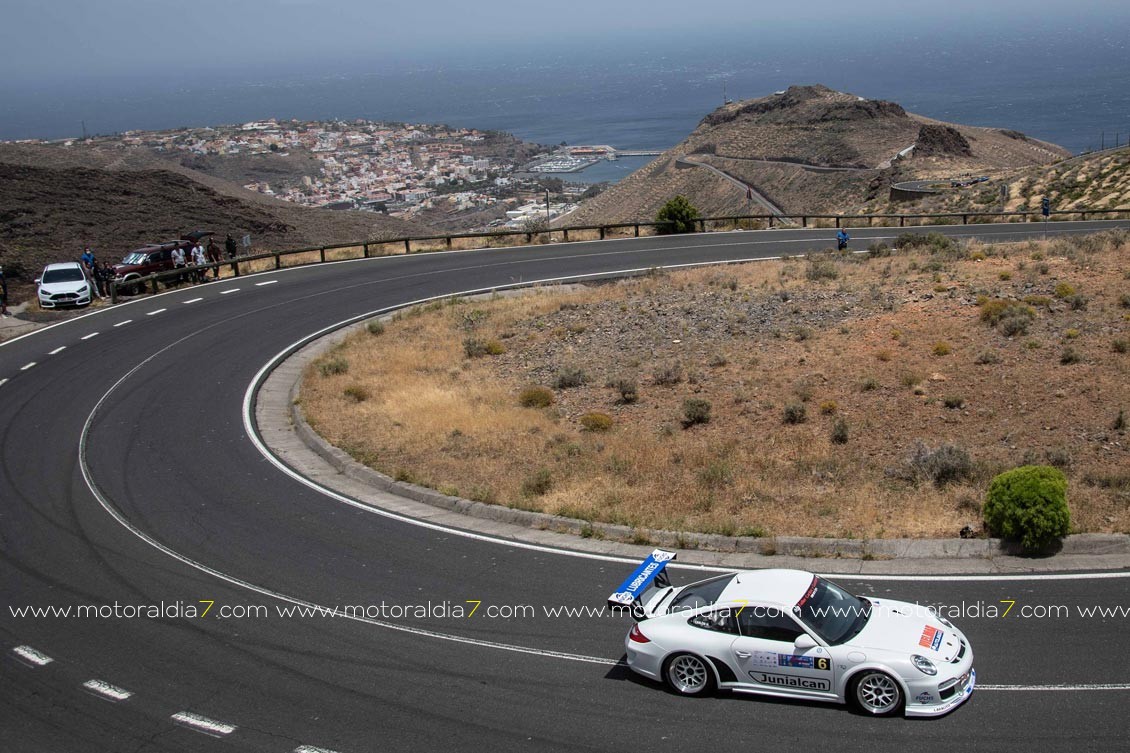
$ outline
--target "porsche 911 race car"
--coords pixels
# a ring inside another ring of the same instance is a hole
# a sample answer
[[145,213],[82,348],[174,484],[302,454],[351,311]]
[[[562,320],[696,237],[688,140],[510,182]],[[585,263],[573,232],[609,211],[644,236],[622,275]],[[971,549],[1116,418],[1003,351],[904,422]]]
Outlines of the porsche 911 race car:
[[663,682],[680,695],[700,696],[717,688],[773,696],[856,704],[864,712],[876,715],[940,716],[970,699],[976,680],[971,646],[960,630],[931,610],[913,603],[855,596],[827,580],[806,571],[774,569],[729,573],[681,587],[671,585],[665,569],[676,553],[655,549],[609,598],[609,605],[630,610],[635,621],[625,640],[628,667],[639,674]]

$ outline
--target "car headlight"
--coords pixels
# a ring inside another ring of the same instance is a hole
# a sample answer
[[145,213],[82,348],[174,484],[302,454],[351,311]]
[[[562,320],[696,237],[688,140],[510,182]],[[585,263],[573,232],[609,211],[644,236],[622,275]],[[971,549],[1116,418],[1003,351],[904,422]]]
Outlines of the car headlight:
[[911,658],[912,664],[920,671],[927,675],[933,676],[937,674],[937,668],[931,660],[921,655],[912,655]]

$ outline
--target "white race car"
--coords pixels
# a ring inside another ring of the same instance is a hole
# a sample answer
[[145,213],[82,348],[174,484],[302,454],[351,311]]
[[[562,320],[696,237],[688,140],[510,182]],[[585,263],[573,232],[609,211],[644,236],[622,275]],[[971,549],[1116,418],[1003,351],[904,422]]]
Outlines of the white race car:
[[636,621],[625,639],[628,667],[641,675],[664,682],[678,694],[700,696],[716,688],[775,696],[854,704],[873,715],[940,716],[959,706],[972,695],[976,677],[971,646],[960,631],[929,608],[905,602],[857,597],[823,578],[805,571],[776,569],[729,573],[678,588],[671,585],[664,570],[676,553],[656,549],[608,599],[612,606],[630,609]]

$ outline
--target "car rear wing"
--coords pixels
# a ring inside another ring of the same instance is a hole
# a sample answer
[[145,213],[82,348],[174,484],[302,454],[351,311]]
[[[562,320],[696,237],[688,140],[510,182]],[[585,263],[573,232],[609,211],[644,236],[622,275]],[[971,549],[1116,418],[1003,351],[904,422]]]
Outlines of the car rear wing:
[[662,588],[671,586],[666,570],[667,564],[676,558],[677,552],[655,549],[608,598],[608,604],[612,609],[630,607],[633,613],[642,612],[643,596],[652,585]]

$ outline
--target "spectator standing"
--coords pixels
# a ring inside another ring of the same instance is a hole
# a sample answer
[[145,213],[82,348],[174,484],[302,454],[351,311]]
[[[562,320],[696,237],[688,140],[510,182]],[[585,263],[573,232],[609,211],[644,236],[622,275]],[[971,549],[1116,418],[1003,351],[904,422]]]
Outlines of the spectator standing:
[[235,239],[229,234],[227,234],[225,242],[225,251],[229,259],[234,259],[237,252],[237,247]]
[[0,316],[7,317],[10,315],[7,309],[7,301],[8,293],[6,279],[4,275],[2,266],[0,266]]
[[206,248],[206,255],[207,261],[211,264],[217,264],[213,268],[213,279],[219,279],[219,268],[218,264],[221,260],[219,249],[213,238],[209,238],[208,244]]
[[851,238],[845,229],[841,228],[837,234],[837,246],[838,250],[846,250],[848,247],[848,242]]
[[[175,270],[183,270],[186,266],[186,259],[184,250],[178,243],[171,252],[171,259]],[[182,281],[182,277],[178,276],[176,280],[178,283]]]
[[107,263],[98,264],[96,261],[95,272],[95,280],[99,295],[105,298],[111,296],[111,288],[115,273],[113,267]]
[[94,269],[95,261],[95,257],[90,247],[86,246],[83,253],[79,259],[88,273],[92,274]]
[[204,248],[201,242],[198,240],[191,250],[191,263],[198,268],[194,270],[193,275],[194,281],[198,283],[203,282],[207,271],[203,268],[206,263],[205,253]]

